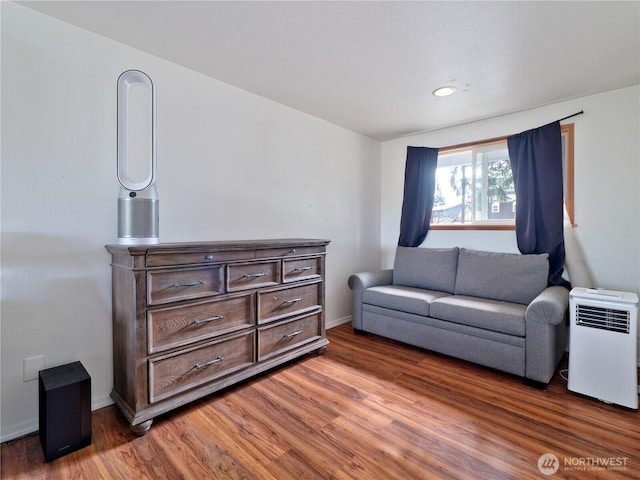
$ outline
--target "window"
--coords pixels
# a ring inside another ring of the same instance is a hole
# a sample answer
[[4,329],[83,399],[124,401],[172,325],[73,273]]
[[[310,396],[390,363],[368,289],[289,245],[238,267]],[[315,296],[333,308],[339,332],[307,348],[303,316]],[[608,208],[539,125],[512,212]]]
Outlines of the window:
[[435,225],[442,224],[453,224],[470,225],[487,223],[502,224],[513,224],[515,217],[512,206],[515,201],[515,189],[510,165],[506,140],[494,143],[473,145],[469,147],[452,151],[446,150],[438,156],[438,167],[436,173],[436,189],[431,223]]
[[[515,225],[515,210],[516,198],[508,151],[506,137],[470,144],[440,149],[436,174],[436,188],[430,229],[513,229]],[[563,170],[565,182],[565,202],[570,218],[573,219],[573,124],[561,126],[563,153]]]

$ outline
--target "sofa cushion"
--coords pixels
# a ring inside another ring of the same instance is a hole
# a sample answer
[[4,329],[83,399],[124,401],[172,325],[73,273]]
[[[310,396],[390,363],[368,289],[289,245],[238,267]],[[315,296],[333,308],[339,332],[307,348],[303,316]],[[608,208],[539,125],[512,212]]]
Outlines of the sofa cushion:
[[[367,328],[372,324],[372,318],[376,318],[378,324],[386,323],[389,327],[380,327],[396,333],[402,323],[409,327],[408,323],[418,324],[420,326],[415,332],[415,341],[425,349],[425,344],[432,343],[430,338],[435,328],[445,334],[452,334],[451,341],[460,340],[460,336],[473,337],[500,344],[518,347],[524,350],[526,343],[525,337],[497,332],[488,329],[469,326],[449,321],[440,320],[435,318],[387,309],[373,305],[363,304],[363,311],[367,320],[363,325],[366,331],[372,331]],[[393,335],[386,334],[382,336],[393,337]],[[422,328],[427,326],[428,330]]]
[[547,287],[549,265],[548,260],[548,254],[538,254],[528,255],[477,251],[461,248],[459,254],[455,290],[457,294],[525,304],[529,303]]
[[451,248],[434,249],[414,247],[406,247],[398,246],[396,252],[393,275],[393,284],[451,293],[455,292],[456,275],[459,249],[457,247]]
[[434,300],[430,307],[430,316],[437,319],[490,330],[501,333],[525,337],[525,319],[526,305],[467,296],[461,295],[451,295]]
[[417,315],[428,316],[430,303],[437,298],[448,295],[446,293],[426,290],[417,288],[393,285],[367,288],[363,293],[363,303],[390,309],[412,313]]

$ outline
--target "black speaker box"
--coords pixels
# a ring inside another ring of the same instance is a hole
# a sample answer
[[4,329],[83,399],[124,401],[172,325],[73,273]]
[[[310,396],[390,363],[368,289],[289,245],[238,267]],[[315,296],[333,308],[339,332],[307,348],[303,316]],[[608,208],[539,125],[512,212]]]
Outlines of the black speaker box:
[[46,461],[48,462],[91,444],[91,378],[80,361],[39,371],[39,434]]

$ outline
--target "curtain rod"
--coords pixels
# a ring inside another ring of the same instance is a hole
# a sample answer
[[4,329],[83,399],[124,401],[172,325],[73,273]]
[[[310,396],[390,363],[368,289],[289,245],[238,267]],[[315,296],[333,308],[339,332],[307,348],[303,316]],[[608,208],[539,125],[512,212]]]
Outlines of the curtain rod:
[[567,116],[558,120],[560,122],[576,116],[583,114],[585,112],[582,110],[578,112]]

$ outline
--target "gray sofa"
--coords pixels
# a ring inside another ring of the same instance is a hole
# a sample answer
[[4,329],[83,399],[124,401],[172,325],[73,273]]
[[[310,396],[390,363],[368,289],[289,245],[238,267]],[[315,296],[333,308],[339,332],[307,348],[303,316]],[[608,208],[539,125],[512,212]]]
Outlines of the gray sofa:
[[567,345],[569,290],[560,286],[547,287],[548,254],[527,255],[487,252],[458,248],[437,249],[398,247],[393,269],[354,274],[347,280],[353,292],[352,325],[356,332],[368,332],[521,376],[538,384],[548,384]]

